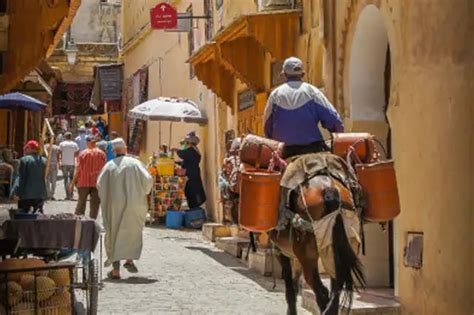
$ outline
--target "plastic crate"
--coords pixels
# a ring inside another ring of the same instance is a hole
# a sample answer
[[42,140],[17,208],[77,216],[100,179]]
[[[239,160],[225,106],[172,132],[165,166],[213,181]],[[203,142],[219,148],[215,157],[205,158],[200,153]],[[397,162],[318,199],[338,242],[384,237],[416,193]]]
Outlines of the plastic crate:
[[205,210],[201,208],[195,208],[185,211],[184,218],[184,224],[186,228],[189,228],[200,229],[204,223],[206,219],[206,217]]

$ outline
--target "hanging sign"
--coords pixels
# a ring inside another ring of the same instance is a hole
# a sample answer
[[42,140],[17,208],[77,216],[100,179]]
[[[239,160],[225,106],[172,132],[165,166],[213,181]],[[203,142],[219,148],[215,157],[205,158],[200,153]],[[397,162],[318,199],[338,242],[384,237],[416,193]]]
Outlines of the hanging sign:
[[150,10],[150,23],[152,29],[171,29],[177,27],[177,12],[174,7],[167,3],[160,3]]
[[250,89],[248,89],[239,93],[238,94],[238,107],[239,111],[242,111],[246,109],[250,108],[255,105],[256,97],[255,91]]

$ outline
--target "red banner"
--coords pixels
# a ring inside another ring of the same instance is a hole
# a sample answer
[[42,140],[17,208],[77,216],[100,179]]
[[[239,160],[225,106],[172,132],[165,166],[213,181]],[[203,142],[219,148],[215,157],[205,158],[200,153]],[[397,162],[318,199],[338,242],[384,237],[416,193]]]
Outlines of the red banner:
[[150,21],[152,29],[169,29],[176,28],[177,24],[177,12],[174,7],[167,3],[160,3],[150,10]]

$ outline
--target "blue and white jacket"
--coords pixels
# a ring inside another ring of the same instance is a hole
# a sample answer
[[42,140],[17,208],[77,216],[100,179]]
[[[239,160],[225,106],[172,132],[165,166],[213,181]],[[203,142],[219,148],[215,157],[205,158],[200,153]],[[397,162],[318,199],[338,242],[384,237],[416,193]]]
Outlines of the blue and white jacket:
[[344,132],[344,127],[341,118],[335,109],[319,89],[311,85],[301,81],[289,81],[275,89],[270,95],[264,113],[264,129],[266,137],[271,138],[289,145],[307,145],[324,139],[318,127],[318,123],[321,122],[322,126],[331,132]]

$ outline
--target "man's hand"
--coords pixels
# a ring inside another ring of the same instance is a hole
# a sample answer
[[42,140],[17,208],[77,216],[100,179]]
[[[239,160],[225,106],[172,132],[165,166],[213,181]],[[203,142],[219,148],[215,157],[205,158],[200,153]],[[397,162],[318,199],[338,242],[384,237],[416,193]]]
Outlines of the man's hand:
[[74,185],[75,187],[74,182],[71,182],[69,186],[69,191],[72,195],[74,191]]

